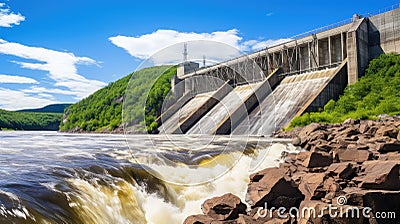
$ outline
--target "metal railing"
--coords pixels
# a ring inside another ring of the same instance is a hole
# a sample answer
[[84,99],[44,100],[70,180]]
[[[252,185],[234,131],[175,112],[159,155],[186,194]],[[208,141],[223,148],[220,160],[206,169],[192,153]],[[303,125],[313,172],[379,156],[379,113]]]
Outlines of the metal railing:
[[375,10],[377,11],[361,14],[363,17],[367,17],[367,18],[375,16],[381,14],[397,9],[399,9],[400,7],[400,3],[396,4],[395,4],[391,6],[383,8],[384,9]]
[[[267,50],[268,49],[275,47],[283,46],[297,39],[300,39],[304,37],[319,33],[339,27],[350,23],[353,21],[353,18],[349,18],[329,25],[318,28],[299,34],[293,36],[289,38],[290,40],[280,43],[274,45],[268,46],[262,49],[249,53],[221,62],[208,66],[207,68],[225,64],[229,62],[237,60],[244,57],[247,57],[254,54],[260,53]],[[400,3],[387,7],[369,13],[359,14],[361,17],[366,18],[372,17],[386,12],[400,8]],[[193,72],[188,74],[196,74],[200,71],[204,69],[205,68],[200,68],[200,69]]]

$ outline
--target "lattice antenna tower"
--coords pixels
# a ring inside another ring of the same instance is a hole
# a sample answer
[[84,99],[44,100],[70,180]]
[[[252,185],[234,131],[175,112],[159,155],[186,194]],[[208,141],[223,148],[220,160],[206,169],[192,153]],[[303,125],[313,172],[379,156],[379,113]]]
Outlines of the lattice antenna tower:
[[183,61],[186,62],[188,60],[188,56],[187,43],[184,43],[183,57]]

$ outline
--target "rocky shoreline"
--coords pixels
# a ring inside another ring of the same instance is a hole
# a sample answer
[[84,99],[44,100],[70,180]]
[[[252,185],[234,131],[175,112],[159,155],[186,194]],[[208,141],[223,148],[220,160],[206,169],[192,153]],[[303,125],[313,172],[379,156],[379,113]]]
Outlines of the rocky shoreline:
[[293,139],[293,145],[300,147],[305,150],[297,154],[288,154],[279,167],[268,168],[251,175],[246,196],[246,204],[236,196],[229,193],[221,196],[209,199],[203,203],[202,208],[203,214],[189,216],[183,223],[188,224],[249,224],[268,223],[272,224],[295,223],[303,224],[314,223],[380,223],[384,224],[395,223],[400,223],[400,180],[399,176],[400,158],[400,117],[381,116],[378,121],[358,121],[350,119],[341,124],[328,125],[314,123],[304,127],[285,132],[278,133],[276,137]]

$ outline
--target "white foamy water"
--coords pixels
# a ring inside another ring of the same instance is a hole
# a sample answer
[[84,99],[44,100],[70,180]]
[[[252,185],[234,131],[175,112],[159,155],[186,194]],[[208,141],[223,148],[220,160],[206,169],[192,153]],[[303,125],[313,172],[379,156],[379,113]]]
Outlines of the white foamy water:
[[[200,136],[190,136],[186,138],[175,137],[168,139],[158,136],[150,137],[153,142],[144,141],[148,136],[131,136],[130,150],[123,135],[73,135],[45,132],[26,133],[14,132],[12,133],[0,133],[2,141],[0,148],[0,170],[7,170],[7,173],[0,173],[0,222],[23,223],[96,223],[169,224],[182,223],[187,216],[201,213],[201,205],[206,199],[228,193],[232,193],[244,200],[249,179],[249,174],[265,168],[278,165],[283,150],[294,150],[283,143],[273,143],[263,140],[243,154],[237,148],[242,146],[240,138],[216,137],[214,143]],[[146,169],[155,171],[161,179],[157,179],[146,171]],[[154,141],[163,147],[154,148]],[[170,158],[169,162],[163,162],[162,158]],[[143,164],[137,163],[143,159]],[[201,148],[202,143],[206,148]],[[192,146],[195,150],[189,150]]]

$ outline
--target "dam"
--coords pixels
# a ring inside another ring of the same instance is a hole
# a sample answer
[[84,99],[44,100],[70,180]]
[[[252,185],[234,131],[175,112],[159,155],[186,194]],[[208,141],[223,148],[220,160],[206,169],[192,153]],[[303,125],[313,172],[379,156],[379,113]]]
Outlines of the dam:
[[193,62],[186,61],[178,65],[177,75],[172,79],[171,85],[177,101],[162,112],[158,120],[160,133],[169,134],[213,134],[254,135],[258,136],[271,135],[276,131],[288,126],[293,118],[307,112],[319,111],[331,99],[337,100],[348,84],[354,84],[363,74],[370,60],[384,53],[400,52],[400,10],[398,6],[381,14],[363,16],[355,14],[351,19],[315,30],[298,35],[286,42],[268,47],[264,49],[207,67],[201,68]]

